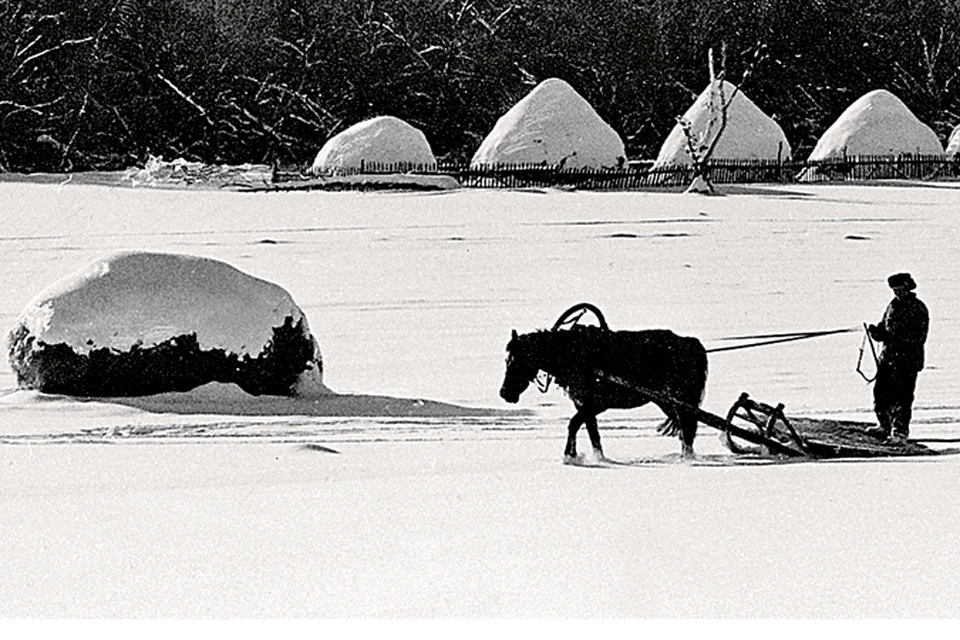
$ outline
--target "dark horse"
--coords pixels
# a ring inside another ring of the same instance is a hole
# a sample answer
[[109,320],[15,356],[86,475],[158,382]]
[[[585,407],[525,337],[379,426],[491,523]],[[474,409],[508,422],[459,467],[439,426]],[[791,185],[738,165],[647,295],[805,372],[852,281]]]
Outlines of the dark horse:
[[[545,330],[519,335],[514,330],[507,346],[506,373],[499,395],[508,402],[515,403],[541,370],[551,375],[573,401],[576,411],[569,423],[565,457],[568,461],[576,458],[576,436],[581,425],[585,424],[596,456],[603,456],[596,415],[610,408],[624,409],[642,406],[651,400],[635,390],[601,376],[597,372],[623,379],[634,385],[667,395],[689,406],[699,407],[703,397],[707,374],[707,358],[705,349],[698,339],[679,336],[668,330],[621,331],[581,325],[567,330]],[[672,435],[679,433],[684,458],[692,456],[698,423],[695,413],[654,401],[668,417],[660,432]]]

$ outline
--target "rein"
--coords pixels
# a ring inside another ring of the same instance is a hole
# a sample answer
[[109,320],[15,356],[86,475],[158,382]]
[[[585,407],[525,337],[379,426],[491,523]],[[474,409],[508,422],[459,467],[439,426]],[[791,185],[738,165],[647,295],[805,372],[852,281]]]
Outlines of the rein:
[[857,331],[856,327],[822,331],[791,333],[760,334],[754,335],[725,337],[721,339],[725,341],[746,340],[761,340],[745,344],[707,349],[707,353],[711,353],[744,349],[756,347],[802,340],[832,335]]
[[865,345],[869,342],[870,350],[876,367],[879,368],[879,360],[874,342],[869,333],[866,323],[863,324],[864,334],[859,350],[859,355],[856,368],[856,372],[861,375],[868,385],[876,379],[877,375],[876,372],[872,377],[868,377],[861,368],[863,359]]

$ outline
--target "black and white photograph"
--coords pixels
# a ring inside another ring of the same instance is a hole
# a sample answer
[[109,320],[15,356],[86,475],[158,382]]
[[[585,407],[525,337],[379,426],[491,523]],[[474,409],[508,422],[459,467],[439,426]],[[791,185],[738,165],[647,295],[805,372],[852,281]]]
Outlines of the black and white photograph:
[[[0,617],[1,621],[601,621],[652,622],[873,621],[956,621],[960,616],[960,90],[960,0],[0,0]],[[657,627],[657,633],[714,634],[715,626]],[[575,625],[576,636],[604,629]]]

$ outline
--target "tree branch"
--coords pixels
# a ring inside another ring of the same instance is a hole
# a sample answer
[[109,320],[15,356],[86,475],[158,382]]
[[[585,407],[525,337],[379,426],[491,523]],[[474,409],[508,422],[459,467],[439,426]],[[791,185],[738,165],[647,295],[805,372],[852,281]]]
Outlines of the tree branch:
[[198,111],[208,124],[214,126],[206,110],[161,73],[158,71],[154,74],[182,99]]
[[94,35],[89,37],[77,39],[68,39],[57,45],[48,49],[39,52],[28,57],[21,62],[11,75],[11,77],[15,76],[28,64],[36,60],[49,54],[54,53],[68,46],[75,46],[87,43],[94,40]]

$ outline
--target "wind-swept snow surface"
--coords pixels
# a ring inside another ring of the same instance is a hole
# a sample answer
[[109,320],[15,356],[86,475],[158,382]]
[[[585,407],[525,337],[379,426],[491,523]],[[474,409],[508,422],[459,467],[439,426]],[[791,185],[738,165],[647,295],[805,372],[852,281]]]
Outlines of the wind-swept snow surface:
[[625,161],[626,155],[623,143],[616,131],[600,118],[592,106],[565,81],[555,78],[543,81],[501,117],[473,156],[472,165],[524,164],[561,165],[565,168],[596,168],[621,166]]
[[[690,124],[690,129],[697,147],[709,148],[720,132],[722,104],[727,104],[727,122],[712,156],[713,159],[742,160],[789,160],[792,154],[791,147],[781,127],[733,84],[727,81],[713,82],[702,92],[682,117]],[[687,146],[687,138],[679,122],[672,130],[662,145],[654,166],[659,167],[671,165],[691,165],[692,161]]]
[[421,130],[398,118],[391,116],[379,116],[353,125],[328,140],[317,154],[311,169],[314,175],[334,174],[347,170],[359,170],[363,165],[384,164],[400,164],[412,166],[431,166],[437,163],[425,134]]
[[898,97],[886,90],[875,90],[864,95],[849,106],[821,137],[809,157],[810,162],[847,156],[912,154],[919,155],[943,155],[943,146],[932,129],[920,121]]
[[292,394],[295,389],[318,391],[323,390],[321,356],[303,313],[287,292],[277,285],[248,275],[220,261],[185,255],[122,251],[96,261],[46,288],[27,305],[10,336],[11,363],[23,387],[76,395],[121,396],[186,390],[211,381],[236,382],[252,393]]
[[[525,416],[463,411],[463,406],[508,409],[498,395],[510,332],[549,328],[573,303],[593,302],[613,329],[665,328],[700,338],[707,349],[751,342],[735,336],[848,328],[878,321],[892,295],[885,277],[909,270],[931,315],[926,367],[918,379],[911,434],[915,438],[960,438],[960,325],[957,247],[960,184],[728,186],[720,199],[669,193],[467,189],[441,193],[251,193],[141,189],[96,186],[17,183],[0,174],[0,324],[7,330],[37,291],[104,254],[123,249],[201,255],[281,285],[297,301],[324,351],[324,383],[351,395],[315,399],[247,395],[233,385],[212,383],[187,392],[118,399],[81,399],[18,389],[6,357],[0,362],[0,618],[364,617],[403,618],[956,618],[960,616],[959,455],[873,460],[791,461],[730,455],[719,442],[717,431],[701,424],[694,462],[680,463],[677,440],[656,435],[664,416],[655,406],[600,414],[604,452],[617,464],[564,466],[563,449],[573,405],[555,384],[543,395],[532,385],[519,400]],[[855,371],[862,334],[852,333],[710,354],[704,410],[723,416],[743,391],[792,415],[871,421],[871,389]],[[429,398],[456,406],[396,398]],[[931,443],[947,452],[960,444]]]

